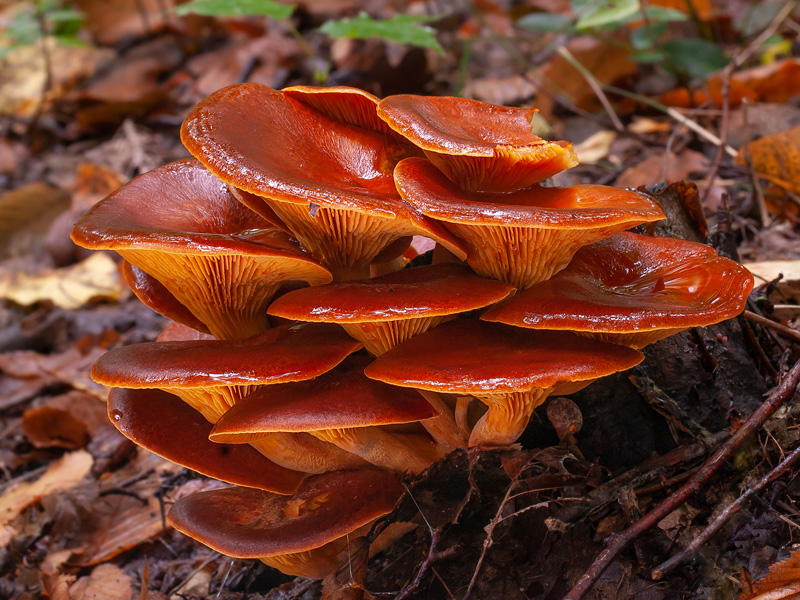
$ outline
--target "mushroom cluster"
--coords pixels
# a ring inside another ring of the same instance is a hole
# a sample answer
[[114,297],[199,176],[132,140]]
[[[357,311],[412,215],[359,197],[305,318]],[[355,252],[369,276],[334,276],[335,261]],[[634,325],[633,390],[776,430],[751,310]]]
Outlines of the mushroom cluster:
[[[195,158],[166,165],[136,178],[90,210],[75,226],[72,239],[86,248],[116,250],[125,260],[123,272],[139,299],[174,321],[156,342],[111,350],[93,366],[94,379],[113,388],[108,401],[109,417],[122,433],[152,452],[233,486],[188,496],[174,504],[168,520],[181,531],[232,557],[258,558],[287,573],[322,578],[335,568],[338,553],[391,509],[403,491],[399,476],[420,472],[454,448],[505,445],[517,441],[534,411],[551,394],[571,394],[601,377],[630,368],[644,359],[638,348],[676,332],[738,315],[753,284],[749,272],[700,244],[623,232],[665,217],[659,206],[643,193],[593,185],[558,188],[541,186],[542,180],[577,163],[569,143],[544,141],[531,133],[532,110],[500,107],[466,99],[394,96],[381,100],[358,89],[295,87],[280,91],[247,83],[222,89],[199,104],[182,125],[182,140]],[[436,243],[431,265],[410,265],[412,236],[426,237]],[[390,543],[406,529],[389,527],[373,545],[373,551]]]

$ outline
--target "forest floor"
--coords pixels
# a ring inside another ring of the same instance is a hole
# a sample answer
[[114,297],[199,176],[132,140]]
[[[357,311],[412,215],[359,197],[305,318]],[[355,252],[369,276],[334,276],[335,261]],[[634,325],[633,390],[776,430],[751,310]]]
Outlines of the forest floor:
[[[799,598],[800,558],[794,539],[800,531],[799,409],[790,370],[800,353],[800,48],[795,3],[710,2],[677,0],[638,4],[675,12],[576,24],[567,0],[393,2],[344,0],[308,0],[286,18],[177,16],[170,0],[77,0],[12,4],[0,9],[0,309],[0,598],[69,600],[194,598],[295,600],[320,597],[319,583],[286,577],[256,561],[231,560],[167,527],[163,512],[178,498],[215,483],[136,447],[108,423],[104,403],[108,390],[88,378],[91,364],[109,348],[155,339],[168,321],[139,303],[120,277],[115,256],[77,249],[67,237],[74,222],[86,209],[137,174],[190,155],[179,141],[180,122],[198,101],[224,85],[252,80],[278,89],[292,85],[353,85],[382,97],[392,94],[462,95],[497,104],[539,107],[541,132],[574,143],[582,164],[553,178],[556,185],[592,183],[644,189],[665,206],[671,219],[656,232],[712,243],[720,253],[746,262],[757,278],[747,315],[717,325],[687,331],[645,348],[645,363],[572,395],[583,427],[560,440],[545,407],[538,410],[518,446],[490,451],[456,451],[406,483],[409,491],[389,518],[419,525],[389,551],[371,560],[352,559],[367,571],[340,573],[380,598],[559,600],[566,597],[608,544],[626,542],[620,553],[607,559],[586,598]],[[375,19],[391,19],[401,7],[408,14],[430,17],[426,41],[414,47],[382,38],[331,37],[318,27],[365,11]],[[720,528],[672,569],[658,567],[704,534],[712,522]],[[729,515],[722,512],[745,492],[749,497]]]

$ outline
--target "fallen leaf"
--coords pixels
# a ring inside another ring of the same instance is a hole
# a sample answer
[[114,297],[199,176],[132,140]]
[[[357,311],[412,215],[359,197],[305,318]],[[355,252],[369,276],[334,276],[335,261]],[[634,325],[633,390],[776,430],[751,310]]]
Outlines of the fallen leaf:
[[616,187],[635,188],[641,186],[648,186],[662,182],[677,182],[688,178],[693,173],[706,173],[710,165],[710,161],[702,154],[693,150],[685,149],[679,156],[671,152],[667,155],[663,150],[655,152],[640,162],[624,171],[617,180]]
[[107,417],[105,404],[94,396],[77,390],[48,399],[44,405],[25,411],[22,418],[22,431],[35,447],[59,447],[73,449],[84,447],[96,431],[102,427],[112,427]]
[[123,572],[120,568],[112,564],[102,564],[93,569],[90,575],[82,577],[69,587],[69,592],[74,600],[131,600],[134,593],[131,577]]
[[86,27],[92,34],[96,42],[103,45],[113,45],[125,39],[133,39],[156,33],[162,29],[170,19],[177,20],[170,12],[166,11],[162,0],[115,0],[111,3],[106,0],[73,0],[73,4],[84,14],[84,23]]
[[38,302],[47,301],[66,309],[76,309],[93,300],[115,300],[121,297],[123,290],[117,266],[109,254],[98,251],[82,262],[59,269],[48,270],[42,273],[31,275],[6,271],[0,275],[0,298],[5,298],[23,306],[29,306]]
[[[611,84],[624,77],[635,74],[637,70],[637,64],[630,59],[630,52],[624,48],[590,36],[580,36],[567,42],[566,48],[580,64],[584,66],[601,84]],[[557,54],[541,69],[540,74],[543,86],[549,89],[558,96],[563,96],[578,108],[594,111],[602,106],[581,73],[576,69],[561,55]],[[537,105],[545,116],[552,116],[554,107],[554,99],[547,95],[542,94],[537,100]]]
[[74,575],[65,574],[42,572],[41,576],[43,588],[50,600],[75,600],[70,594],[69,587],[75,580]]
[[751,590],[745,591],[739,596],[739,600],[797,600],[800,596],[800,551],[795,550],[788,558],[772,565],[767,574],[761,579],[753,583]]
[[607,130],[597,132],[579,144],[574,145],[573,149],[576,153],[581,164],[595,164],[608,156],[611,145],[616,138],[616,132]]
[[102,64],[107,63],[113,55],[112,51],[89,46],[68,45],[60,44],[53,38],[47,38],[44,42],[44,48],[48,54],[52,79],[49,89],[46,89],[47,79],[47,63],[40,42],[13,48],[3,57],[3,68],[0,72],[0,114],[31,117],[43,106],[60,97],[78,81],[94,74]]
[[462,95],[469,98],[473,98],[481,101],[499,105],[518,105],[533,97],[538,89],[532,78],[517,74],[501,77],[488,77],[471,79],[464,87]]
[[35,182],[0,195],[0,259],[35,252],[42,247],[44,234],[57,216],[69,208],[70,196],[65,191],[40,182]]
[[795,194],[800,193],[800,126],[764,137],[749,143],[739,151],[735,161],[744,166],[748,165],[746,153],[749,152],[753,168],[758,175]]
[[[734,73],[729,80],[728,101],[730,107],[739,106],[744,100],[780,103],[788,102],[800,93],[800,58],[789,58],[784,60]],[[695,107],[710,102],[720,108],[723,104],[723,74],[715,74],[704,82],[699,89],[678,88],[661,95],[658,99],[662,104],[683,108]]]
[[53,462],[39,478],[30,482],[22,482],[11,486],[0,497],[0,547],[8,543],[15,536],[15,530],[9,525],[10,521],[16,517],[28,506],[51,493],[68,489],[75,485],[89,473],[94,461],[88,452],[81,450],[77,450]]

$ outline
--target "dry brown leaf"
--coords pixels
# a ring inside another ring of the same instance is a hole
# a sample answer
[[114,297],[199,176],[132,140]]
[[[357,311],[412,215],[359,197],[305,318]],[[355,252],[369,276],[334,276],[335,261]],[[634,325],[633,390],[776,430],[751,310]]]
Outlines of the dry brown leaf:
[[[728,93],[729,106],[735,107],[741,104],[744,100],[783,103],[800,94],[800,58],[790,58],[784,60],[738,72],[731,76]],[[717,74],[708,79],[701,88],[694,90],[678,88],[659,96],[659,102],[671,106],[686,108],[697,106],[710,102],[720,108],[723,103],[723,75]]]
[[608,130],[599,131],[592,135],[587,139],[573,147],[581,164],[594,164],[607,157],[612,144],[616,138],[616,132]]
[[86,211],[97,202],[114,191],[126,182],[126,177],[108,166],[92,163],[80,163],[77,168],[76,179],[72,199],[72,209]]
[[102,427],[112,427],[107,417],[105,404],[94,396],[82,391],[74,390],[70,392],[48,399],[44,405],[25,411],[22,418],[22,431],[35,447],[59,447],[73,449],[84,447],[96,431]]
[[40,43],[13,48],[3,58],[3,68],[0,74],[0,114],[30,117],[36,114],[43,102],[48,103],[61,96],[78,81],[94,74],[101,64],[108,62],[113,55],[110,50],[87,46],[65,45],[57,43],[55,39],[49,37],[44,43],[50,60],[52,80],[50,88],[45,95],[45,87],[47,79],[46,61]]
[[103,564],[96,567],[89,576],[82,577],[71,586],[69,592],[74,600],[131,600],[134,594],[132,578],[126,574],[118,567],[112,564]]
[[674,182],[686,179],[692,174],[701,174],[707,172],[711,162],[703,154],[686,148],[679,156],[671,152],[667,156],[663,150],[655,152],[639,163],[623,172],[617,180],[616,186],[634,188],[641,186],[648,186],[661,182]]
[[800,193],[800,126],[758,139],[748,144],[737,153],[736,161],[743,166],[747,165],[746,151],[750,154],[753,168],[758,175],[795,194]]
[[476,78],[469,80],[462,91],[464,96],[493,104],[504,105],[518,105],[534,96],[537,91],[537,86],[533,83],[532,79],[519,74],[513,74],[505,77],[494,77]]
[[49,301],[56,305],[69,310],[76,309],[93,300],[117,300],[122,296],[123,289],[117,265],[107,253],[98,252],[81,262],[64,268],[48,270],[42,273],[31,275],[6,271],[0,275],[0,298],[5,298],[23,306],[29,306],[41,301]]
[[800,550],[796,550],[786,559],[776,563],[771,566],[767,575],[752,584],[752,589],[744,592],[739,596],[739,600],[797,600],[800,596]]
[[70,585],[74,582],[75,578],[73,575],[55,573],[41,572],[41,578],[45,594],[52,600],[75,600],[70,594],[69,589]]
[[156,33],[163,28],[169,19],[178,20],[165,10],[163,2],[159,0],[115,0],[111,3],[106,0],[73,0],[73,4],[85,14],[85,25],[91,32],[98,43],[105,45],[113,45],[124,39],[133,39]]
[[[630,60],[630,52],[623,48],[590,36],[573,38],[565,47],[601,84],[612,84],[623,77],[637,73],[637,63]],[[557,53],[541,70],[542,84],[559,96],[564,96],[579,108],[592,111],[600,108],[600,103],[595,94],[587,84],[585,78],[561,55]],[[541,95],[536,104],[545,116],[552,116],[555,101],[548,95]]]
[[88,474],[93,464],[93,460],[90,454],[81,449],[66,455],[50,464],[46,471],[36,480],[29,482],[23,482],[10,486],[0,498],[0,546],[6,545],[15,534],[15,530],[8,525],[10,521],[19,515],[26,507],[51,493],[68,489],[75,485]]
[[0,258],[35,252],[43,243],[43,235],[57,216],[69,208],[70,202],[69,194],[62,190],[37,181],[0,195]]

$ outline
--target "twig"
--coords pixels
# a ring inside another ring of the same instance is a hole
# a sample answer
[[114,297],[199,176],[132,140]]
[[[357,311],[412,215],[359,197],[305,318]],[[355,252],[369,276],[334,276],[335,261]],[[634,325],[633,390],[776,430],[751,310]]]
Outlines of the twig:
[[606,547],[596,558],[585,573],[579,579],[563,600],[580,600],[591,588],[599,577],[627,545],[654,526],[702,488],[703,486],[730,457],[745,438],[759,429],[770,416],[787,400],[795,394],[800,378],[800,360],[795,365],[779,385],[773,389],[767,398],[726,442],[720,446],[689,481],[659,504],[641,519],[621,533],[609,536]]
[[713,535],[735,514],[739,511],[747,499],[752,495],[759,492],[768,485],[784,475],[800,458],[800,446],[793,450],[783,461],[763,477],[757,484],[740,495],[734,502],[730,504],[684,549],[657,567],[652,571],[651,576],[655,581],[659,581],[667,573],[677,566],[689,560],[700,547]]
[[759,214],[759,219],[762,226],[769,226],[769,215],[764,196],[763,191],[753,164],[752,156],[750,150],[750,132],[748,114],[748,101],[744,99],[742,105],[743,122],[745,133],[745,142],[743,146],[743,152],[745,161],[754,190],[754,194]]
[[725,152],[734,158],[737,154],[737,151],[729,145],[723,143],[721,139],[713,133],[674,109],[644,96],[613,86],[607,85],[602,85],[603,89],[607,92],[609,92],[633,99],[664,113],[693,131],[711,143],[717,146],[722,146]]
[[416,506],[420,514],[428,529],[431,539],[428,551],[424,559],[412,580],[396,595],[395,600],[405,600],[411,596],[419,587],[428,569],[438,556],[437,546],[440,540],[441,536],[440,532],[432,526],[421,509],[408,486],[403,483],[407,493]]
[[614,127],[618,131],[625,131],[624,126],[616,114],[601,85],[591,72],[579,62],[565,46],[559,46],[556,50],[558,54],[564,58],[568,63],[580,73],[598,98],[609,117]]
[[800,331],[787,327],[770,319],[747,310],[742,313],[743,317],[748,320],[773,330],[780,334],[784,338],[800,343]]

